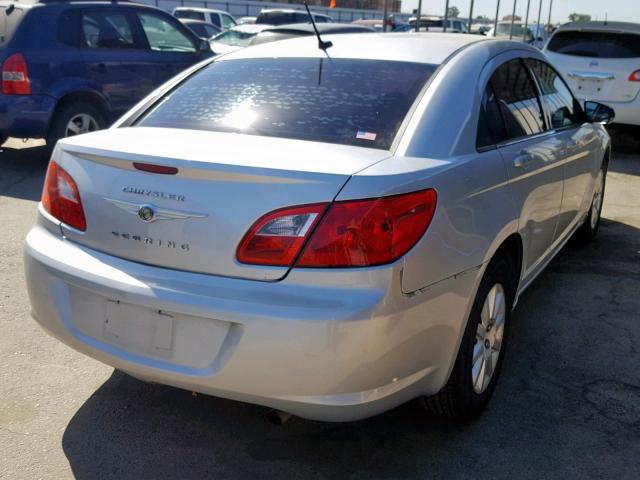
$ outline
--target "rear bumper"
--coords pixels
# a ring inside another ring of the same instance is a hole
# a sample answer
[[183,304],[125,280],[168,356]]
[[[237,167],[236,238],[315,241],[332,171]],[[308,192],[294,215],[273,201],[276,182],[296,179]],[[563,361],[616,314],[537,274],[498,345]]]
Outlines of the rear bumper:
[[56,100],[52,97],[45,95],[4,95],[0,94],[0,136],[9,136],[21,138],[42,138],[46,136],[56,105]]
[[28,234],[25,247],[25,269],[33,316],[45,330],[76,350],[143,379],[208,394],[273,407],[302,417],[330,421],[354,420],[374,415],[423,394],[433,394],[443,386],[453,365],[470,304],[480,275],[478,269],[440,282],[411,297],[401,294],[401,263],[381,268],[346,271],[294,270],[281,282],[263,282],[225,278],[163,269],[120,259],[81,247],[38,225]]

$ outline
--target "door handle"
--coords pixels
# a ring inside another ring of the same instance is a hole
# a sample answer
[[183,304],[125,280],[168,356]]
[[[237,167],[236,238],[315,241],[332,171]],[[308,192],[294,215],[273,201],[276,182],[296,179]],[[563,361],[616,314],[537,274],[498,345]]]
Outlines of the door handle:
[[105,64],[104,63],[100,63],[96,65],[92,67],[91,66],[91,70],[97,73],[103,74],[107,73],[107,68]]
[[525,152],[521,152],[513,161],[515,167],[518,168],[527,168],[528,166],[534,159],[533,155],[529,153]]

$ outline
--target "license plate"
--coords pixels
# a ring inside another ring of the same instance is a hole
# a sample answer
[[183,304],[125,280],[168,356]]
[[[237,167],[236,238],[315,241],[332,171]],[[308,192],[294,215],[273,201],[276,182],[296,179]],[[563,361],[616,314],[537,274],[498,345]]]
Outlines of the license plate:
[[595,79],[583,79],[578,81],[577,85],[578,91],[577,90],[578,95],[598,95],[601,93],[603,86],[603,80]]
[[103,334],[106,341],[137,351],[151,353],[169,352],[172,348],[173,338],[173,316],[162,311],[124,303],[114,300],[108,300],[106,305]]

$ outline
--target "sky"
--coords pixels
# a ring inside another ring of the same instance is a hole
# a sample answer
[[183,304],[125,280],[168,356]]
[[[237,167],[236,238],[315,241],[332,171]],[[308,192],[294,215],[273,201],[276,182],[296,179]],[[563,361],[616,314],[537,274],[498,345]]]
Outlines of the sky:
[[[589,14],[595,19],[603,20],[607,14],[609,20],[631,21],[640,23],[640,0],[553,0],[552,17],[552,23],[563,23],[567,21],[570,13],[582,13]],[[473,16],[484,15],[494,19],[497,0],[475,0]],[[445,7],[445,0],[422,0],[422,14],[435,14],[442,15]],[[470,0],[450,0],[450,6],[457,6],[461,13],[460,17],[468,17]],[[511,14],[513,9],[513,0],[500,0],[499,18]],[[402,0],[402,12],[410,12],[418,6],[418,0]],[[525,19],[527,0],[517,0],[516,14]],[[539,0],[530,0],[530,18],[537,19]],[[543,4],[542,17],[544,23],[547,19],[550,0],[541,0]]]

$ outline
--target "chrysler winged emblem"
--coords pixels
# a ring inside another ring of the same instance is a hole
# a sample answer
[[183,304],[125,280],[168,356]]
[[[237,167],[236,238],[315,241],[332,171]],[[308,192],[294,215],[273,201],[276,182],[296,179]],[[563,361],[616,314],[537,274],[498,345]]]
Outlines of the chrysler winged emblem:
[[205,218],[209,215],[206,214],[184,211],[173,210],[160,208],[150,204],[144,204],[142,205],[104,197],[104,199],[119,208],[138,217],[146,223],[150,223],[161,220],[187,219],[192,218]]

